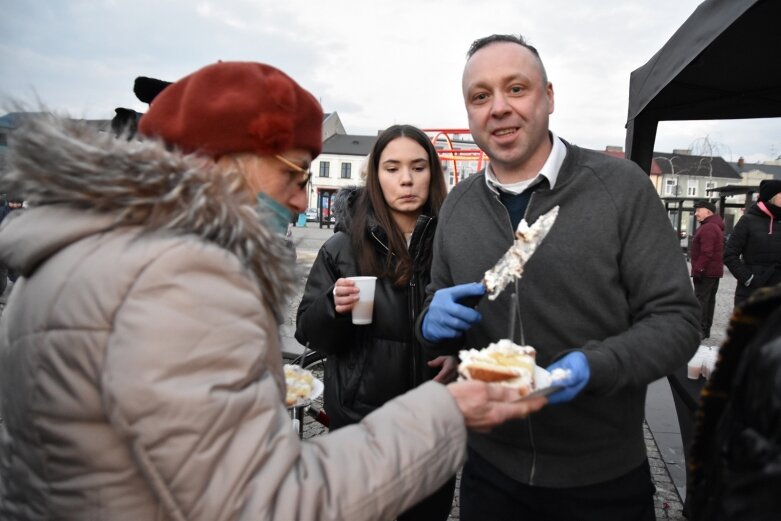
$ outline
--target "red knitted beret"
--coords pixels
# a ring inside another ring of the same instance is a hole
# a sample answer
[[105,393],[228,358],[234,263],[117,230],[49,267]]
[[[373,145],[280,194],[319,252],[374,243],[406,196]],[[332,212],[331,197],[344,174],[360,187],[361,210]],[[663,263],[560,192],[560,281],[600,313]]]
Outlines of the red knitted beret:
[[252,152],[261,155],[273,155],[292,148],[300,148],[311,151],[313,157],[319,155],[322,145],[322,109],[316,99],[282,71],[268,65],[252,62],[221,62],[205,67],[168,86],[154,99],[145,115],[140,120],[139,131],[146,136],[156,136],[186,152],[196,152],[214,157],[232,153]]

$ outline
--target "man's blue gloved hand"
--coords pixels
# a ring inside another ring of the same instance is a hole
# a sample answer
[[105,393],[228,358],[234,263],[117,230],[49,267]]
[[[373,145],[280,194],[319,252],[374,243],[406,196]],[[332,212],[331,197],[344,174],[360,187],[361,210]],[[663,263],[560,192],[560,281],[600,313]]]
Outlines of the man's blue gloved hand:
[[560,368],[567,371],[567,375],[560,379],[553,379],[552,385],[563,386],[563,389],[548,396],[548,400],[550,404],[564,403],[571,401],[587,384],[590,378],[590,368],[586,356],[581,351],[576,351],[566,355],[547,367],[547,370],[552,373],[554,369]]
[[457,337],[481,319],[481,315],[472,308],[459,304],[458,300],[472,296],[479,296],[485,294],[485,287],[480,283],[468,283],[438,290],[436,291],[423,321],[422,328],[423,337],[430,342],[436,342]]

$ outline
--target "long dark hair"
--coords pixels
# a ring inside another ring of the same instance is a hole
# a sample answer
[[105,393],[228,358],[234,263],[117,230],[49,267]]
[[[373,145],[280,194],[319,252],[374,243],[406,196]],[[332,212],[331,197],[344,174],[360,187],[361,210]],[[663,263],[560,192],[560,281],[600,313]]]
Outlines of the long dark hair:
[[[396,286],[402,286],[408,283],[414,271],[413,260],[409,253],[406,240],[402,231],[395,222],[385,200],[379,180],[379,163],[381,154],[389,143],[397,138],[404,137],[414,140],[426,151],[430,170],[429,193],[428,199],[421,210],[422,214],[436,218],[447,194],[441,163],[436,150],[428,136],[422,130],[410,125],[393,125],[380,134],[372,149],[366,177],[366,186],[357,199],[350,230],[352,246],[357,259],[359,269],[362,274],[391,278]],[[367,226],[371,217],[387,235],[388,254],[382,259],[378,259],[375,247],[370,243],[371,239]],[[431,259],[430,248],[424,261],[424,268],[429,270]]]

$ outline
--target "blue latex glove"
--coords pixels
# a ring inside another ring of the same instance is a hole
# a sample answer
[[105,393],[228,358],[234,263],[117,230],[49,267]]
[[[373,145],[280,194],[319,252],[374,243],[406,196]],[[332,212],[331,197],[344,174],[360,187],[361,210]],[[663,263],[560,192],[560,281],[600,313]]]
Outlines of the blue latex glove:
[[423,337],[430,342],[436,342],[457,337],[461,335],[475,323],[481,321],[481,315],[472,308],[459,304],[458,300],[472,296],[479,296],[485,294],[485,287],[480,283],[468,283],[438,290],[436,291],[423,321],[422,328]]
[[570,401],[577,396],[580,392],[587,384],[590,378],[590,368],[586,356],[581,351],[576,351],[566,355],[546,368],[550,372],[557,368],[563,369],[569,372],[566,377],[553,381],[552,385],[564,386],[563,389],[548,396],[549,404],[565,403]]

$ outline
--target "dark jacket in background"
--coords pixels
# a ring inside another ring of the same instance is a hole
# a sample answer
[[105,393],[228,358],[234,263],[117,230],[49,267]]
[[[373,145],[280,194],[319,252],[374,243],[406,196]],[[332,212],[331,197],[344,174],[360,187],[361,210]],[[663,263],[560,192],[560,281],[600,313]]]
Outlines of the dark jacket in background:
[[687,491],[691,504],[691,519],[695,521],[752,521],[781,519],[781,389],[781,286],[759,290],[733,314],[728,331],[729,337],[722,347],[716,368],[703,393],[690,460],[692,475]]
[[12,202],[16,201],[19,203],[23,202],[17,198],[11,199],[10,197],[8,200],[4,201],[0,207],[0,225],[5,220],[8,215],[15,211],[22,210],[22,208],[13,208],[10,206],[8,201]]
[[692,240],[690,256],[691,262],[691,277],[702,277],[721,278],[723,274],[724,230],[724,222],[719,215],[715,214],[705,218],[696,231]]
[[3,203],[0,207],[0,223],[3,223],[2,222],[5,218],[12,210],[8,205],[7,203]]
[[[724,263],[737,280],[735,296],[735,305],[739,304],[760,287],[772,286],[781,283],[781,218],[776,212],[771,235],[770,230],[771,218],[763,213],[756,204],[747,210],[744,216],[739,220],[727,242],[724,253]],[[750,284],[745,285],[753,275]],[[767,208],[776,209],[771,204]]]
[[[430,279],[428,268],[421,265],[431,248],[435,227],[435,218],[419,216],[410,244],[410,251],[416,266],[414,276],[406,287],[395,287],[390,279],[380,277],[377,281],[372,325],[353,326],[350,314],[337,314],[334,309],[333,290],[337,278],[364,275],[359,270],[349,235],[349,215],[337,218],[338,231],[324,243],[311,269],[297,314],[296,339],[311,348],[327,354],[324,401],[332,429],[357,422],[389,400],[415,387],[437,374],[425,364],[431,358],[424,354],[413,332],[414,323],[424,300],[424,290]],[[379,258],[386,259],[388,241],[384,230],[371,223],[366,232],[372,239],[370,243]]]
[[[4,293],[7,286],[8,268],[0,261],[0,296]],[[3,203],[0,207],[0,224],[11,210],[7,203]]]
[[[9,269],[4,263],[0,262],[0,296],[5,292],[9,277],[14,282],[16,281],[17,273]],[[6,200],[0,207],[0,224],[2,224],[6,217],[13,212],[22,209],[11,208]],[[19,199],[11,199],[12,201]]]

